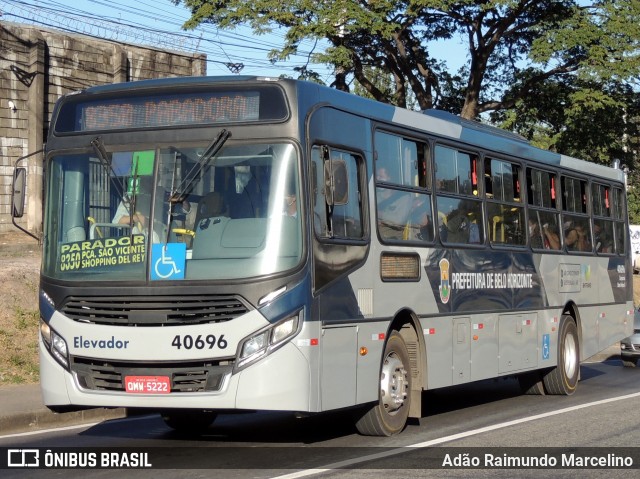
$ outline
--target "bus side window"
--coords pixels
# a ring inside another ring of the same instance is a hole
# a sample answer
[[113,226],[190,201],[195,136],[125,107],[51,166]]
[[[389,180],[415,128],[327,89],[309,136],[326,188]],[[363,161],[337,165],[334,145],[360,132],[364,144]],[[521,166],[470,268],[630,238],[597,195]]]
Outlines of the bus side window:
[[436,181],[436,191],[473,196],[477,196],[477,157],[472,154],[438,145],[435,149]]
[[593,226],[593,244],[595,252],[601,254],[609,254],[614,253],[614,224],[611,218],[613,213],[611,187],[593,182],[591,191],[592,197],[592,212],[594,217]]
[[430,184],[427,163],[427,155],[428,149],[425,143],[398,135],[377,130],[375,134],[376,180],[376,209],[378,233],[383,241],[411,241],[430,242],[434,238],[430,195],[427,189]]
[[491,192],[487,196],[487,216],[490,236],[492,244],[501,244],[522,246],[526,245],[526,230],[524,210],[521,197],[520,178],[521,166],[516,163],[487,157],[484,162],[485,180],[485,185],[490,184]]
[[440,238],[443,243],[460,244],[480,244],[484,243],[484,234],[482,226],[481,203],[475,200],[467,200],[438,196],[438,227]]
[[316,146],[312,150],[312,172],[314,177],[311,184],[313,201],[313,220],[315,235],[321,238],[341,239],[362,239],[364,235],[362,208],[361,174],[362,160],[360,156],[345,151]]
[[586,181],[574,178],[563,176],[562,180],[563,210],[569,212],[587,214],[586,191]]
[[626,221],[626,210],[624,202],[625,197],[622,189],[618,188],[613,188],[613,217],[615,221],[614,229],[615,231],[614,239],[615,247],[615,252],[618,254],[626,254],[626,240],[628,228]]

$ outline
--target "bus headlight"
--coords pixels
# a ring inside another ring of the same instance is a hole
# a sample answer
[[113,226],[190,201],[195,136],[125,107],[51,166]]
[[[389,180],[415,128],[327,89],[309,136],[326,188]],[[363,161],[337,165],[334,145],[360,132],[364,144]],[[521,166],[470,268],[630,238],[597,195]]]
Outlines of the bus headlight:
[[270,344],[277,344],[291,336],[291,335],[297,331],[298,321],[298,316],[287,319],[274,327],[272,332]]
[[49,349],[50,348],[51,340],[51,330],[49,326],[45,321],[41,320],[40,323],[40,332],[43,339],[43,340]]
[[51,337],[52,341],[51,346],[51,351],[54,357],[66,368],[69,366],[67,345],[64,339],[60,336],[54,331],[51,331]]
[[68,350],[67,345],[65,340],[52,329],[50,327],[47,323],[41,320],[40,325],[40,332],[44,343],[50,353],[65,369],[69,368]]
[[240,358],[246,358],[264,354],[266,351],[268,344],[268,331],[264,332],[252,337],[245,341],[242,347]]
[[240,344],[235,367],[236,372],[244,368],[250,364],[280,348],[298,332],[301,322],[298,314],[288,318],[257,333],[247,338]]

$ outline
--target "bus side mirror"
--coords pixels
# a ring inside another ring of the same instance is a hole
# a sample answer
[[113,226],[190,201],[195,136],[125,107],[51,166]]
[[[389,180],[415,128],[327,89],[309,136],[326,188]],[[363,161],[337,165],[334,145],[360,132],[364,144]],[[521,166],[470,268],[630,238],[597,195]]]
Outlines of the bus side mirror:
[[15,218],[19,218],[23,216],[24,212],[25,195],[26,185],[26,168],[22,167],[17,167],[14,169],[12,195],[12,216]]
[[349,195],[348,172],[346,162],[343,160],[333,160],[325,163],[325,181],[326,189],[328,194],[326,195],[327,203],[331,206],[339,206],[348,204]]

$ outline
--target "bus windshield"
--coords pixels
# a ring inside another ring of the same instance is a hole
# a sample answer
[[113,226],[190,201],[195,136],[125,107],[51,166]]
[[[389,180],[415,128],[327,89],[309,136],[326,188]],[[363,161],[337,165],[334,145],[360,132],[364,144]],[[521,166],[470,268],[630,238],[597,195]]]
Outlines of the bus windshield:
[[94,151],[77,154],[53,154],[48,167],[48,208],[46,215],[43,273],[52,278],[75,281],[100,280],[158,281],[163,280],[220,280],[268,275],[291,269],[299,263],[302,253],[298,164],[295,148],[290,143],[223,146],[212,153],[211,145],[175,145],[156,147],[149,145],[141,148],[111,149],[101,144],[94,144]]

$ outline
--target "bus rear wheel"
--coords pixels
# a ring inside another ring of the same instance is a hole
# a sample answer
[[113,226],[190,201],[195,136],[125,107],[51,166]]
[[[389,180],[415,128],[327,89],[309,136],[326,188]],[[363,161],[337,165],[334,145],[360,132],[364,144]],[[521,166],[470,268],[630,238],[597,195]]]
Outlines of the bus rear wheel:
[[196,434],[204,432],[214,421],[218,417],[216,413],[210,411],[194,410],[167,410],[160,413],[166,425],[178,432],[188,434]]
[[579,344],[578,333],[576,324],[571,316],[567,315],[563,315],[558,336],[559,340],[557,365],[545,375],[543,379],[545,390],[548,394],[559,395],[570,395],[574,393],[577,387],[580,369]]
[[409,355],[405,342],[397,331],[393,331],[390,335],[385,346],[380,373],[379,400],[376,404],[368,407],[355,424],[359,434],[373,436],[391,436],[397,434],[403,430],[408,418],[411,395],[411,373]]

